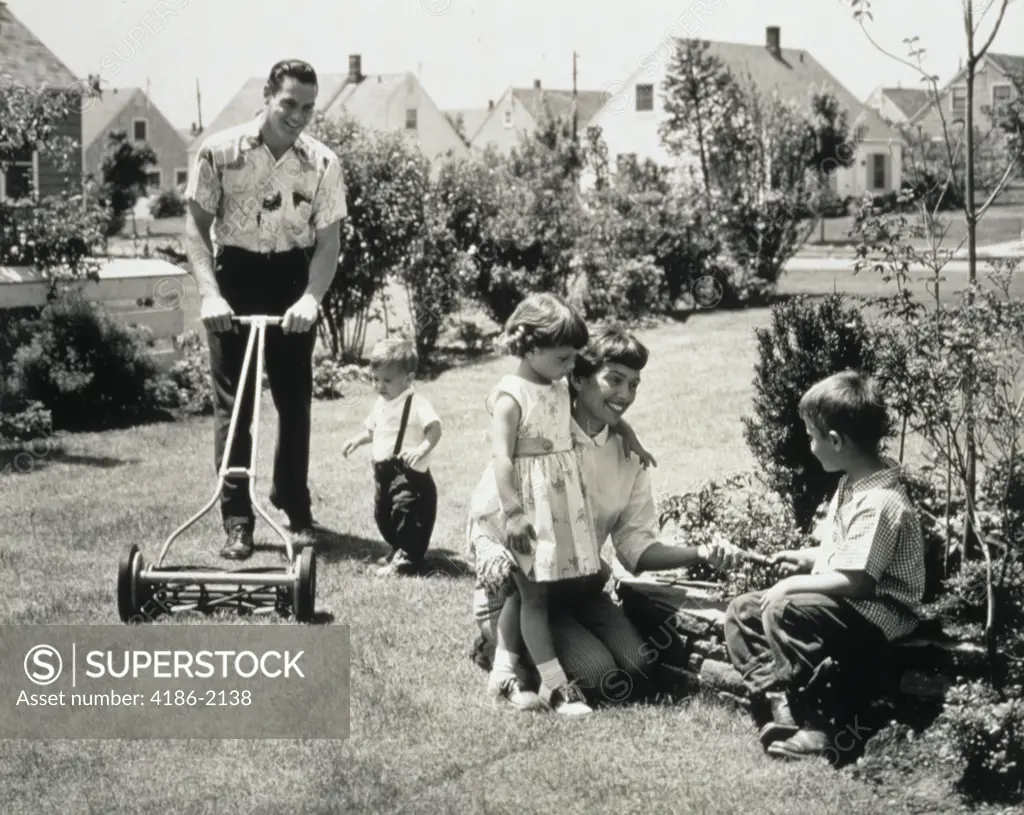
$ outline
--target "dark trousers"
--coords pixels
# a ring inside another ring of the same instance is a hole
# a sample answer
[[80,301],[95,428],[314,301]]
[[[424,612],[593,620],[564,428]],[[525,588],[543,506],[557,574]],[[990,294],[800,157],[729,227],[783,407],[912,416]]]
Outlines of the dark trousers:
[[[316,336],[315,328],[303,333],[286,333],[278,326],[269,326],[266,331],[265,368],[278,418],[278,430],[271,491],[272,502],[286,511],[293,526],[311,523],[311,503],[308,482],[312,388],[312,357]],[[266,314],[280,316],[302,296],[308,283],[309,261],[303,250],[267,255],[226,247],[218,257],[215,272],[219,291],[237,315]],[[236,331],[217,333],[207,330],[215,417],[215,466],[219,468],[225,452],[231,417],[236,398],[250,327],[238,326]],[[221,510],[226,530],[240,524],[252,530],[254,519],[247,478],[227,478],[221,497]],[[249,374],[228,465],[248,467],[252,448],[251,427],[256,359],[251,360]]]
[[[724,625],[725,640],[730,659],[740,673],[749,692],[754,695],[773,690],[789,691],[802,710],[831,718],[856,702],[851,693],[856,687],[855,677],[864,676],[864,669],[877,664],[878,656],[887,643],[883,632],[868,621],[843,599],[812,593],[789,595],[761,610],[760,602],[764,592],[750,592],[735,598],[727,609]],[[838,670],[829,674],[828,678],[821,677],[821,669],[835,666]]]
[[435,522],[437,506],[437,489],[431,473],[416,471],[397,459],[391,459],[374,463],[375,487],[375,521],[385,541],[395,550],[403,550],[413,562],[420,562],[427,551]]

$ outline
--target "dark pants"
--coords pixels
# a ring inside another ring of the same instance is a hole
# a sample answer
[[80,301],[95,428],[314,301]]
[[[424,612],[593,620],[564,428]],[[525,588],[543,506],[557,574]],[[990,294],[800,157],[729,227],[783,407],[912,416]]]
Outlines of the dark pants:
[[[749,692],[754,696],[767,691],[777,690],[791,692],[802,711],[832,718],[857,701],[853,696],[856,685],[854,677],[863,675],[863,668],[874,665],[886,643],[885,635],[844,600],[813,593],[789,595],[761,610],[760,602],[764,592],[750,592],[734,599],[727,609],[724,626],[727,649],[732,662],[739,671]],[[822,668],[837,668],[826,678],[821,676]]]
[[[308,485],[312,383],[312,357],[316,336],[315,328],[303,333],[286,333],[276,325],[266,330],[265,368],[278,418],[278,428],[271,493],[272,502],[287,512],[292,525],[306,526],[311,522],[311,502]],[[266,314],[280,316],[302,296],[308,283],[309,261],[303,250],[267,255],[226,247],[218,257],[215,272],[219,291],[237,315]],[[207,332],[215,414],[215,466],[219,468],[224,455],[250,327],[239,325],[236,332]],[[227,478],[221,497],[221,510],[226,530],[240,524],[252,530],[254,519],[247,478]],[[228,465],[249,467],[252,444],[250,425],[252,417],[256,360],[252,361]]]
[[384,540],[395,550],[403,550],[414,563],[422,560],[428,548],[436,519],[437,499],[436,486],[431,473],[416,471],[397,459],[393,458],[380,462],[374,462],[375,488],[375,520]]

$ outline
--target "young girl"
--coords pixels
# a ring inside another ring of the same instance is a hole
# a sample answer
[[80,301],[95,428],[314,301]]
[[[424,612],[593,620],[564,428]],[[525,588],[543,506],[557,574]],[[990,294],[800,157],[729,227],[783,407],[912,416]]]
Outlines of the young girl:
[[[518,592],[507,600],[499,617],[496,653],[487,689],[497,699],[503,698],[521,710],[544,707],[536,696],[525,691],[514,673],[523,642],[541,676],[541,700],[560,714],[583,714],[591,712],[577,684],[569,682],[555,654],[548,622],[548,587],[552,582],[596,574],[600,569],[599,550],[572,440],[569,390],[566,376],[572,371],[578,351],[588,343],[588,329],[582,317],[555,294],[537,294],[525,298],[507,321],[500,342],[505,351],[521,359],[516,373],[504,376],[486,399],[491,416],[492,460],[471,499],[469,536],[483,535],[506,542],[519,567],[513,574]],[[621,422],[616,429],[638,454],[645,455],[628,426]]]

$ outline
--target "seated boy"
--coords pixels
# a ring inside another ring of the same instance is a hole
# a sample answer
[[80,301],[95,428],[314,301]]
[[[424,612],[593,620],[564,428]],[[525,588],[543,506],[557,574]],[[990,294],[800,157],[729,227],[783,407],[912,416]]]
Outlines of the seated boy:
[[[753,699],[770,705],[774,719],[761,729],[761,741],[772,756],[794,758],[822,755],[829,746],[828,718],[844,700],[840,688],[827,695],[814,672],[835,663],[843,675],[874,660],[887,642],[911,634],[918,622],[916,611],[925,589],[924,544],[919,520],[899,480],[899,467],[878,455],[887,422],[885,409],[871,380],[854,371],[843,371],[816,384],[803,395],[799,407],[809,437],[811,450],[827,472],[844,472],[822,528],[820,547],[777,553],[775,561],[797,571],[768,590],[740,595],[728,606],[725,622],[725,638],[730,659],[740,672]],[[837,722],[840,729],[851,722]]]
[[429,466],[431,455],[442,435],[440,418],[428,400],[414,390],[413,383],[418,364],[418,356],[412,342],[402,339],[387,339],[378,343],[371,352],[370,367],[379,397],[366,421],[364,432],[346,442],[341,451],[345,457],[363,444],[371,443],[375,482],[375,519],[382,536],[391,548],[390,554],[381,561],[378,575],[411,574],[419,570],[430,541],[436,517],[437,491]]

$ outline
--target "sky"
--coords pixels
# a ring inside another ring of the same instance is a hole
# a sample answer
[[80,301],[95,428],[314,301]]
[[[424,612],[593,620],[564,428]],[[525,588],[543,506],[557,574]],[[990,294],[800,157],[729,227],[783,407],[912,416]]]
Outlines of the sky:
[[[249,77],[264,76],[277,59],[295,57],[309,60],[320,73],[347,73],[348,54],[361,53],[363,74],[414,72],[441,109],[483,108],[511,85],[530,86],[536,78],[547,88],[572,88],[572,53],[578,52],[578,88],[599,91],[625,79],[669,32],[712,40],[763,44],[766,26],[780,26],[782,47],[804,48],[862,101],[878,86],[921,87],[920,74],[878,51],[852,16],[848,0],[635,0],[613,3],[606,0],[288,0],[278,3],[256,0],[7,0],[8,8],[77,75],[100,74],[107,87],[148,87],[153,103],[179,128],[197,120],[196,81],[201,89],[202,120],[208,125]],[[872,38],[893,55],[906,57],[905,38],[916,36],[927,51],[924,67],[944,81],[952,77],[966,53],[963,0],[872,0],[874,20],[865,25]],[[992,50],[1024,55],[1024,0],[1013,0]],[[988,36],[1000,0],[973,0],[982,36]]]

